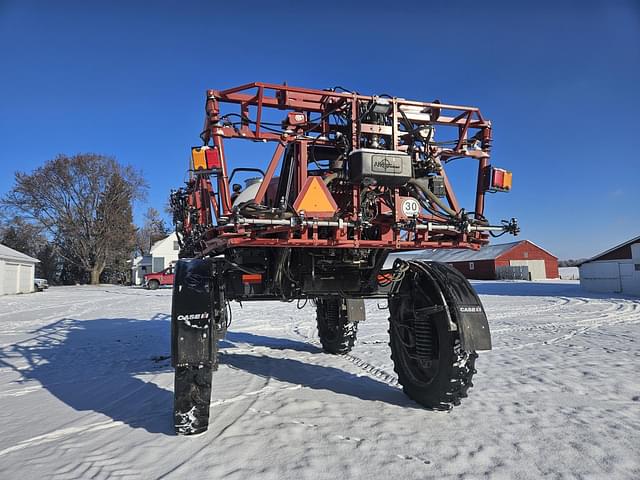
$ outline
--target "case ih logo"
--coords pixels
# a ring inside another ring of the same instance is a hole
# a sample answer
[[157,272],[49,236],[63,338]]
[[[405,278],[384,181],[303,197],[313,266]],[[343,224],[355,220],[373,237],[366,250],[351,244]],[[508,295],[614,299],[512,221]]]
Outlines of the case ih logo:
[[399,159],[382,155],[376,155],[373,157],[372,168],[373,171],[382,172],[386,173],[389,172],[395,173],[401,170],[401,164]]
[[204,320],[209,318],[209,313],[207,312],[203,312],[205,313],[190,314],[184,315],[178,315],[177,318],[178,321],[189,322],[195,320]]
[[460,306],[458,310],[462,313],[482,313],[482,307],[480,306]]

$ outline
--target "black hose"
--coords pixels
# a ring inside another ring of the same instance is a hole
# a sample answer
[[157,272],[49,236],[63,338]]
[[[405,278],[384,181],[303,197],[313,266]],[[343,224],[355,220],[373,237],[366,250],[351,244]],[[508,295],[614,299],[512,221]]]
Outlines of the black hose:
[[455,218],[459,218],[459,213],[455,211],[448,206],[437,197],[429,188],[427,184],[425,184],[426,178],[417,179],[412,177],[407,183],[417,188],[432,202],[442,209],[446,213],[450,216]]
[[260,274],[260,275],[264,273],[264,270],[254,269],[241,265],[228,259],[225,259],[226,262],[234,268],[248,274]]
[[266,205],[257,204],[252,201],[244,202],[239,204],[237,208],[240,213],[244,215],[251,216],[266,217],[270,218],[289,219],[294,215],[290,212],[283,211],[279,209],[275,211],[269,207],[265,206]]

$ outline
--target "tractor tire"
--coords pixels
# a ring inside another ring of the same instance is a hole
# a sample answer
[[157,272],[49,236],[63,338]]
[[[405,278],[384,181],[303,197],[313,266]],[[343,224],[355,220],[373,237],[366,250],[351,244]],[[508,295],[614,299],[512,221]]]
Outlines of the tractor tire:
[[398,291],[389,297],[391,358],[400,383],[406,395],[424,407],[435,410],[448,410],[460,403],[460,399],[466,397],[468,389],[473,386],[472,381],[475,370],[476,352],[467,352],[462,348],[458,330],[450,331],[449,322],[442,300],[435,296],[419,273],[408,271]]
[[148,284],[148,286],[150,290],[154,290],[158,289],[160,285],[159,281],[155,280],[151,280]]
[[175,372],[174,397],[174,422],[176,434],[181,435],[191,435],[201,433],[208,429],[212,380],[212,366],[177,366]]
[[357,322],[350,322],[343,308],[343,302],[341,298],[330,298],[326,299],[316,299],[317,313],[317,326],[319,338],[324,351],[329,354],[342,355],[349,353],[354,346],[357,334]]

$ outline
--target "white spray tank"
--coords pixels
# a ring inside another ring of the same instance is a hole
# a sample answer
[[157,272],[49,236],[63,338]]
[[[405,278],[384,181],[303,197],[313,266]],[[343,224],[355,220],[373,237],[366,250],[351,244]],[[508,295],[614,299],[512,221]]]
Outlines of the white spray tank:
[[244,202],[250,201],[254,199],[263,180],[261,177],[253,177],[245,180],[245,188],[234,198],[233,203],[233,207],[234,207]]

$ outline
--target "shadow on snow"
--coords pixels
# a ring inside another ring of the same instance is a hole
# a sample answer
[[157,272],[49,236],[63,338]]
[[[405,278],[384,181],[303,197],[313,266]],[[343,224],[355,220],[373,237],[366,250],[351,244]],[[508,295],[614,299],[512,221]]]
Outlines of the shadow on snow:
[[[32,332],[31,338],[0,350],[0,366],[12,368],[22,377],[21,383],[36,381],[57,398],[75,410],[96,412],[135,428],[141,428],[151,433],[173,435],[172,414],[173,392],[154,383],[153,374],[172,372],[168,356],[170,348],[170,320],[167,315],[159,314],[148,320],[120,318],[107,318],[90,320],[63,319]],[[370,401],[375,400],[412,408],[418,407],[398,389],[366,376],[358,376],[336,368],[305,363],[294,359],[232,353],[236,343],[247,344],[279,350],[290,350],[320,354],[320,349],[313,345],[298,341],[239,332],[228,332],[227,339],[221,342],[221,364],[253,374],[315,389],[321,389]],[[214,397],[216,379],[214,372]]]
[[228,331],[225,339],[220,342],[220,348],[230,349],[234,348],[236,343],[244,343],[259,347],[265,347],[276,350],[292,350],[311,353],[321,353],[322,351],[319,347],[305,342],[283,338],[265,336],[244,332],[238,332]]
[[319,365],[289,358],[281,358],[256,354],[234,353],[235,343],[245,343],[256,346],[280,350],[293,350],[312,353],[323,353],[320,348],[310,344],[294,340],[257,335],[243,332],[228,332],[225,340],[220,343],[221,349],[220,364],[243,370],[252,374],[267,378],[272,378],[283,382],[302,385],[308,388],[331,391],[369,401],[379,401],[404,407],[421,408],[403,394],[401,390],[365,375],[357,375],[334,367]]
[[167,352],[169,343],[170,323],[166,315],[157,315],[149,320],[140,320],[121,318],[86,320],[63,319],[32,332],[31,338],[4,349],[0,354],[0,364],[15,369],[22,377],[24,382],[35,380],[56,397],[77,411],[95,411],[135,428],[142,428],[152,433],[172,434],[172,429],[170,412],[173,396],[171,392],[146,379],[137,377],[147,374],[151,375],[171,370],[167,360],[151,359]]

